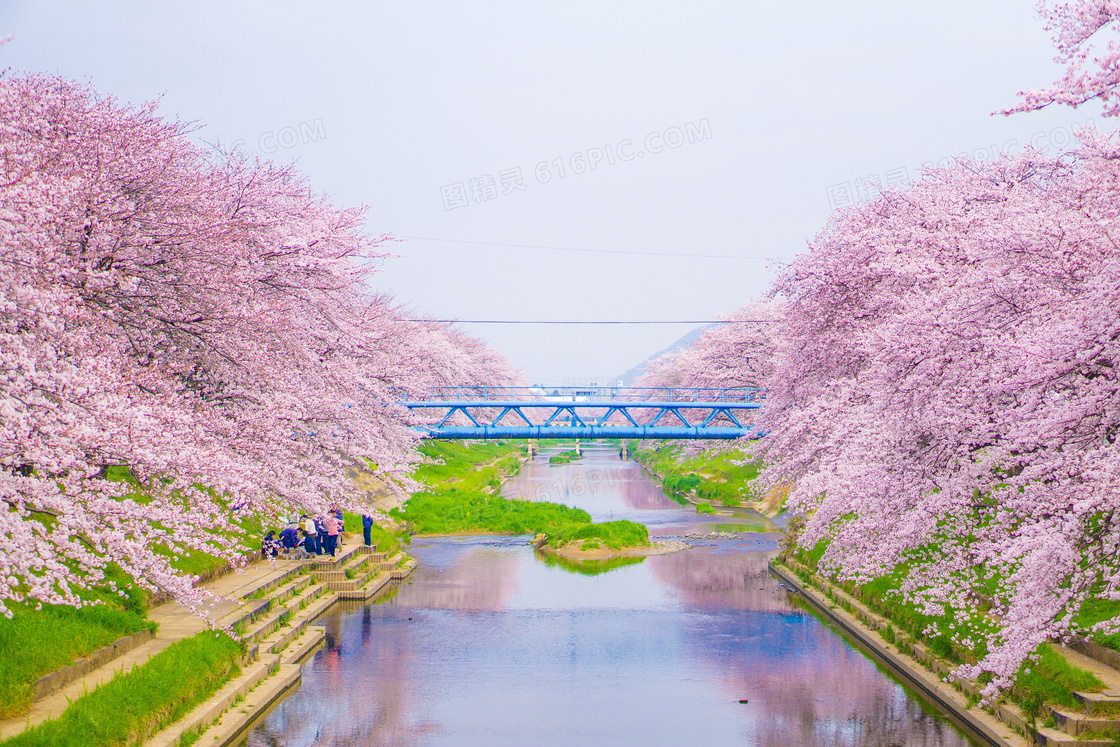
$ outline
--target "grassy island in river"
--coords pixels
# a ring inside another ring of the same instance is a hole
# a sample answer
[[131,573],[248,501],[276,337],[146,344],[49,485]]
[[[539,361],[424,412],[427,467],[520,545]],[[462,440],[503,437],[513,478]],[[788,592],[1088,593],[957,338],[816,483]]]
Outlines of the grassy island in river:
[[498,493],[503,478],[517,474],[527,447],[519,441],[476,443],[450,442],[427,442],[420,449],[433,461],[418,468],[414,477],[426,487],[412,496],[403,507],[392,512],[395,518],[407,521],[412,533],[428,535],[453,534],[521,534],[544,535],[543,544],[546,551],[596,551],[621,554],[633,554],[652,548],[645,525],[627,521],[594,523],[586,511],[554,503],[502,498]]

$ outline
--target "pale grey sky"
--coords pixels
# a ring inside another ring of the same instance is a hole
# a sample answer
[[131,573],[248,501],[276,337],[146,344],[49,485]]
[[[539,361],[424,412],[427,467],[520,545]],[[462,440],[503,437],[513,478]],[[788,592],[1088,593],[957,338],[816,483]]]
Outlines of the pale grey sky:
[[[1055,110],[1006,118],[988,114],[1015,101],[1015,91],[1050,83],[1059,68],[1031,1],[727,3],[571,2],[560,5],[525,3],[54,2],[0,0],[0,34],[16,38],[0,49],[0,66],[90,80],[100,91],[136,103],[162,95],[165,114],[202,124],[201,136],[298,165],[315,187],[340,205],[367,204],[367,230],[417,238],[398,244],[375,284],[422,314],[440,318],[708,320],[766,292],[776,259],[793,257],[822,228],[834,206],[867,192],[870,177],[883,183],[920,175],[920,164],[968,151],[986,157],[993,149],[1065,146],[1075,125],[1100,119],[1097,109]],[[464,326],[492,343],[534,383],[615,376],[688,331],[689,327]]]

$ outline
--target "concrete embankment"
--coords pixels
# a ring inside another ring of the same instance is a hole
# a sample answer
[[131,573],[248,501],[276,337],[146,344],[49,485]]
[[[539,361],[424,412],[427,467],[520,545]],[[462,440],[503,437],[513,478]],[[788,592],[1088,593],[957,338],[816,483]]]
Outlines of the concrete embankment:
[[877,631],[886,627],[887,621],[868,610],[855,599],[844,599],[852,611],[843,608],[819,590],[808,585],[789,568],[775,562],[770,565],[771,572],[798,592],[803,599],[857,641],[863,648],[889,667],[896,675],[949,715],[976,738],[996,747],[1027,747],[1032,743],[996,717],[976,707],[969,707],[965,693],[942,681],[941,675],[927,669],[916,659],[900,651],[881,637]]
[[1049,747],[1116,747],[1115,735],[1120,732],[1120,672],[1111,666],[1109,656],[1093,656],[1097,647],[1086,643],[1074,647],[1055,646],[1055,652],[1073,666],[1093,673],[1105,685],[1101,692],[1073,691],[1072,696],[1080,705],[1077,709],[1045,703],[1033,719],[1017,706],[1005,701],[996,703],[989,711],[978,707],[978,686],[971,681],[960,681],[950,685],[942,679],[955,670],[956,665],[937,656],[919,640],[913,640],[894,628],[887,619],[872,611],[858,599],[820,575],[792,560],[771,563],[770,570],[787,584],[797,590],[804,599],[851,636],[865,649],[893,670],[896,674],[939,706],[985,742],[996,745],[1045,745]]

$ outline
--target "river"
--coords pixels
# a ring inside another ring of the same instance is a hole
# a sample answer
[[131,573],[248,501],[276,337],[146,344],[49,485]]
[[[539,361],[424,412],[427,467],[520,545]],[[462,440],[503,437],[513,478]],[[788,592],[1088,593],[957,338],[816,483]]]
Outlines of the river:
[[379,603],[339,605],[318,621],[327,631],[326,646],[306,663],[301,688],[277,706],[247,738],[251,747],[329,745],[596,745],[959,746],[976,744],[781,587],[767,572],[767,561],[776,551],[777,534],[757,531],[766,520],[760,516],[702,517],[667,498],[648,474],[610,448],[590,446],[580,462],[550,467],[547,450],[502,487],[504,496],[558,501],[586,509],[597,521],[624,518],[647,524],[653,536],[682,538],[694,546],[686,551],[591,568],[571,568],[540,555],[521,537],[418,538],[409,550],[420,566],[393,594]]

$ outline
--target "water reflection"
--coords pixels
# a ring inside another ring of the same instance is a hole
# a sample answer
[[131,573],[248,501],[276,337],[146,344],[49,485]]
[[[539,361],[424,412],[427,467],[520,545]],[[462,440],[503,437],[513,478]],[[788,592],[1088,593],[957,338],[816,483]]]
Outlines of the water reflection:
[[[779,587],[766,570],[774,548],[773,535],[747,534],[703,544],[681,553],[578,568],[554,558],[538,558],[522,538],[473,537],[417,540],[410,551],[421,562],[416,572],[383,604],[336,610],[324,619],[328,644],[306,665],[301,689],[282,703],[248,739],[248,744],[293,747],[328,745],[640,745],[682,743],[769,745],[920,745],[954,747],[972,744],[944,718],[932,712]],[[562,468],[530,463],[506,491],[525,491],[539,485],[585,483],[572,501],[598,517],[641,518],[659,531],[716,531],[664,497],[639,468],[606,451]],[[612,486],[607,471],[592,473],[613,459],[618,471]]]
[[651,559],[590,578],[540,563],[528,546],[442,538],[418,543],[413,549],[422,568],[389,602],[327,617],[328,646],[307,665],[301,690],[283,703],[249,739],[250,745],[369,745],[662,744],[674,741],[769,745],[968,745],[945,720],[925,712],[905,691],[815,618],[796,606],[765,572],[765,553],[727,554],[708,547]]
[[653,517],[636,515],[635,512],[671,510],[679,512],[681,506],[663,494],[657,483],[649,479],[641,466],[634,462],[620,460],[614,451],[607,449],[586,448],[582,460],[564,465],[549,465],[549,457],[555,450],[544,450],[523,467],[518,476],[503,485],[502,495],[508,498],[555,502],[577,507],[588,511],[596,521],[625,518],[647,522]]

